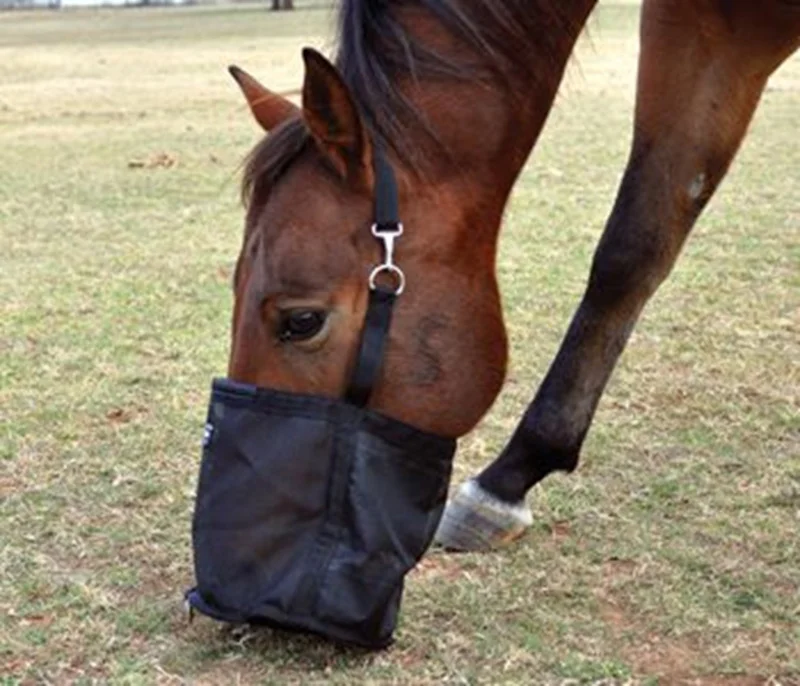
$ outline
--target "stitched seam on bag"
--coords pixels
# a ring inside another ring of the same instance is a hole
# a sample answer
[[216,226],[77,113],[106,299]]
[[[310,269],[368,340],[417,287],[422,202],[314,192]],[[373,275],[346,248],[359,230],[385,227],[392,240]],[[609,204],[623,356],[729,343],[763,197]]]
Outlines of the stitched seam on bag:
[[[339,426],[343,423],[341,419],[335,423],[332,445],[333,453],[329,470],[328,489],[326,496],[326,505],[324,509],[321,523],[313,541],[311,549],[306,558],[311,567],[303,585],[296,595],[296,604],[310,608],[304,613],[309,617],[316,617],[325,573],[338,546],[341,535],[341,525],[337,522],[334,527],[331,520],[332,506],[335,501],[336,494],[332,492],[337,476],[337,466],[339,462],[338,439],[339,441]],[[345,420],[343,425],[350,428],[350,423]]]
[[[338,506],[336,510],[337,520],[331,545],[324,563],[320,566],[315,575],[318,580],[318,591],[313,614],[318,617],[320,602],[323,597],[323,591],[327,586],[328,571],[342,543],[344,535],[344,528],[341,521],[344,506],[346,502],[355,463],[354,455],[355,450],[351,456],[349,449],[343,451],[347,467],[339,493],[338,501],[334,501]],[[360,420],[352,424],[346,423],[337,426],[337,430],[334,434],[334,464],[332,468],[332,474],[341,458],[339,448],[341,442],[347,442],[341,437],[348,432],[352,435],[358,435]],[[332,508],[327,508],[325,520],[329,522]]]

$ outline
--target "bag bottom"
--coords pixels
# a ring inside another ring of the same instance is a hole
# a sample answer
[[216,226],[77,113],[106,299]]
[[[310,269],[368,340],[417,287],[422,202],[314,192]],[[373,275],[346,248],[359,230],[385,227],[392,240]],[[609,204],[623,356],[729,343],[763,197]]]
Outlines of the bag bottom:
[[256,626],[265,626],[283,631],[311,633],[345,646],[379,650],[385,649],[393,643],[393,637],[371,641],[366,640],[358,632],[324,623],[311,616],[301,616],[289,615],[273,607],[263,607],[258,616],[247,616],[236,611],[221,608],[207,601],[196,587],[185,593],[185,599],[191,608],[217,621],[238,624],[244,623]]

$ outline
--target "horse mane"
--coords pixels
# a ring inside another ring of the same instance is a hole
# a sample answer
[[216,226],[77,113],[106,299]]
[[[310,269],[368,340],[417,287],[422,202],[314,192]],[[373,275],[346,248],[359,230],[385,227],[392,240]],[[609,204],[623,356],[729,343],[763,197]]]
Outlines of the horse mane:
[[[373,141],[392,151],[399,160],[413,170],[420,171],[425,163],[419,149],[434,149],[440,155],[448,152],[426,121],[425,117],[395,85],[398,78],[441,81],[464,80],[483,81],[511,85],[512,76],[520,77],[532,85],[543,76],[542,56],[554,54],[559,41],[581,30],[572,20],[568,0],[407,0],[403,2],[388,0],[341,0],[338,18],[336,65],[349,89]],[[294,119],[283,124],[258,144],[246,160],[242,190],[243,198],[263,197],[261,191],[269,189],[309,144],[310,134],[301,119]],[[398,13],[410,10],[420,11],[436,19],[457,43],[465,47],[464,53],[475,57],[445,55],[416,39],[398,18]],[[428,138],[432,146],[421,146],[407,134],[412,125]],[[531,53],[531,45],[536,42],[536,59]]]

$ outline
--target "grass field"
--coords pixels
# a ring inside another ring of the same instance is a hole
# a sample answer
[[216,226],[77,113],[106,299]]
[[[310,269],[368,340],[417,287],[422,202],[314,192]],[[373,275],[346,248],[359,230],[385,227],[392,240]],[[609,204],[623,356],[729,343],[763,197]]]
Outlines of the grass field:
[[[800,158],[797,123],[800,110],[800,61],[793,59],[774,77],[742,153],[696,230],[678,269],[646,312],[603,401],[577,473],[549,478],[531,497],[537,523],[518,547],[491,555],[430,555],[409,578],[397,643],[387,652],[366,655],[307,638],[227,630],[202,618],[189,625],[182,611],[182,592],[192,581],[189,526],[209,379],[225,370],[231,300],[230,271],[239,247],[242,214],[237,191],[238,164],[259,136],[224,68],[235,61],[280,90],[300,83],[300,45],[325,46],[332,18],[323,8],[277,16],[254,6],[210,8],[0,14],[0,525],[0,683],[538,684],[594,683],[750,685],[800,683]],[[508,209],[499,266],[512,345],[512,365],[505,391],[481,426],[461,443],[455,475],[462,480],[499,451],[553,355],[578,297],[627,153],[635,68],[637,9],[629,2],[604,2],[592,21],[547,129]]]

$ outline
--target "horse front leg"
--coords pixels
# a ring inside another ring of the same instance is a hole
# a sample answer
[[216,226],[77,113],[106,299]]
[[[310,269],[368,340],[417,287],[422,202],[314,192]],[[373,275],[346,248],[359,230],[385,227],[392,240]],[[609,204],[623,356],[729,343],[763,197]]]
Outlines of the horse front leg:
[[462,485],[448,505],[437,535],[437,543],[453,549],[478,550],[494,548],[518,537],[532,522],[524,498],[529,489],[554,470],[573,471],[603,390],[644,306],[670,272],[695,221],[722,180],[746,132],[769,75],[800,45],[800,6],[784,0],[754,3],[749,0],[645,0],[642,10],[641,37],[634,133],[630,157],[611,213],[595,253],[585,293],[547,375],[502,454],[476,478]]

